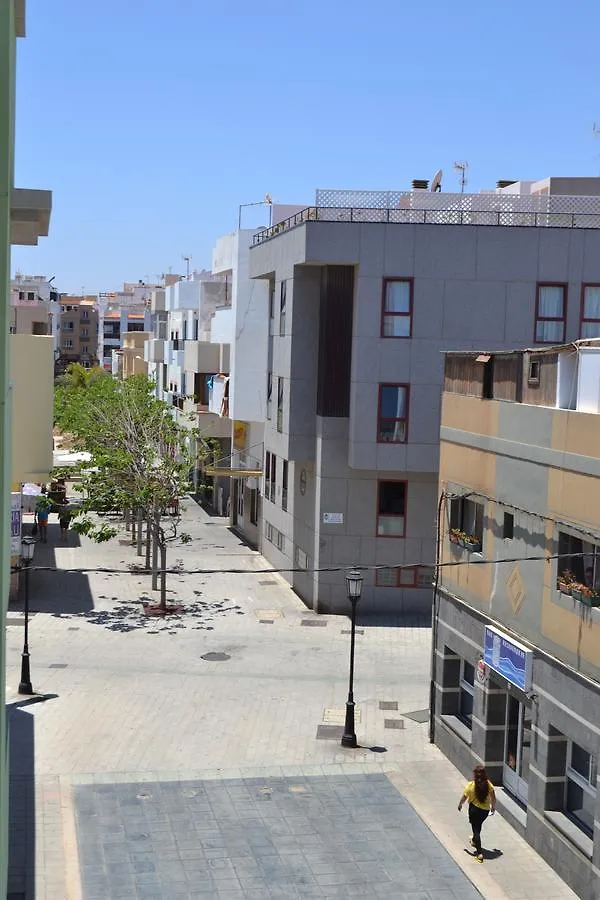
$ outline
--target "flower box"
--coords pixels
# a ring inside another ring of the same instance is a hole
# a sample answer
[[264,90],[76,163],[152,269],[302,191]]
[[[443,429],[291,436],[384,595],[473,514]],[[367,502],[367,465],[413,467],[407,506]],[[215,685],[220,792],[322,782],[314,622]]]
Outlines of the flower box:
[[458,544],[459,540],[458,534],[454,532],[451,531],[449,535],[449,539],[451,543],[456,544]]
[[571,590],[571,595],[574,600],[581,602],[583,602],[584,594],[581,586],[573,586]]
[[571,584],[557,579],[557,589],[562,593],[566,595],[571,595]]
[[470,552],[480,552],[482,547],[481,542],[477,539],[469,537],[464,539],[464,547]]

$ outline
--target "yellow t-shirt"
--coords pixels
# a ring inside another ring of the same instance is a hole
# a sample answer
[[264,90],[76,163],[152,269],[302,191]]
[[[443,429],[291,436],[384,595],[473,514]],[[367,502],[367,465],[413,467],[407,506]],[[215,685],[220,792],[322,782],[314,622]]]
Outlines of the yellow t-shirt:
[[488,793],[484,801],[478,800],[475,793],[475,782],[471,781],[467,783],[464,790],[464,794],[469,802],[474,804],[478,808],[486,810],[490,810],[490,802],[494,792],[493,784],[488,779]]

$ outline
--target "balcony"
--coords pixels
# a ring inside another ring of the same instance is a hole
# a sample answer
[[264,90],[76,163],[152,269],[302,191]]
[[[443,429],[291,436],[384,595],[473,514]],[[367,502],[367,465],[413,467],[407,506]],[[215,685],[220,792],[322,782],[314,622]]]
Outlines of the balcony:
[[185,341],[184,354],[184,367],[186,372],[197,373],[211,373],[224,371],[221,367],[221,349],[222,345],[203,341]]
[[206,474],[219,477],[232,477],[236,478],[257,477],[261,476],[263,471],[261,462],[262,456],[262,444],[250,448],[250,450],[258,450],[261,455],[260,459],[250,453],[246,450],[235,450],[229,455],[216,460],[211,464],[205,467]]

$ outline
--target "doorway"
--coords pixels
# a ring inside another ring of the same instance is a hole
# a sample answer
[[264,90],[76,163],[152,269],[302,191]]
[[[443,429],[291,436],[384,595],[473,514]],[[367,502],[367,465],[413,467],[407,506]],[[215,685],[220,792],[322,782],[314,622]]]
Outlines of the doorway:
[[528,784],[531,744],[531,709],[508,693],[506,700],[506,723],[503,772],[503,783],[509,792],[526,806],[528,801]]

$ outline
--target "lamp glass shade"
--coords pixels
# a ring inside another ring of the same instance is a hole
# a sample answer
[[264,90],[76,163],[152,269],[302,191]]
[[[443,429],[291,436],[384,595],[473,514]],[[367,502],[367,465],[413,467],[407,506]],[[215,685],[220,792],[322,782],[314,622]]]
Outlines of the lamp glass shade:
[[35,547],[35,542],[32,538],[28,537],[23,537],[21,543],[21,555],[23,560],[30,562],[33,558]]
[[351,570],[346,575],[346,580],[348,596],[349,598],[358,600],[360,598],[362,590],[363,576],[361,572],[357,570]]

